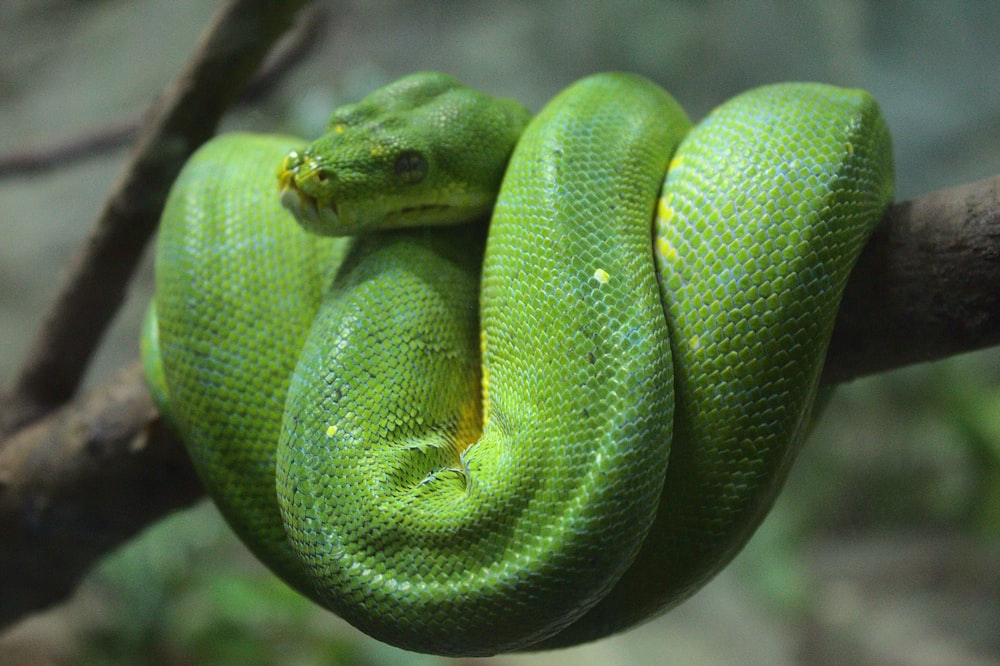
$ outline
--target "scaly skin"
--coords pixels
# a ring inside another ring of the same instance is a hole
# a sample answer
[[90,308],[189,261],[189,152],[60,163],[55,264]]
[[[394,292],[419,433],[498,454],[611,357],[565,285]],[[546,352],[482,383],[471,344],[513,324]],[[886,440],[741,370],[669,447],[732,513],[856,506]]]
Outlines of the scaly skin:
[[[308,147],[288,138],[234,136],[217,138],[192,159],[170,197],[157,254],[157,316],[150,320],[144,352],[150,377],[217,504],[244,541],[285,580],[378,639],[413,650],[461,656],[572,645],[624,629],[674,605],[703,584],[740,549],[770,507],[805,432],[841,292],[853,263],[891,198],[892,168],[888,131],[868,94],[815,84],[786,84],[755,89],[724,104],[692,130],[677,102],[646,80],[625,74],[591,76],[561,93],[523,130],[528,114],[512,102],[487,98],[437,74],[418,73],[335,113],[328,133]],[[473,220],[487,210],[504,174],[485,245],[483,225],[377,231],[382,228]],[[279,207],[274,175],[280,163],[281,200],[311,233],[365,233],[352,246],[304,232]]]

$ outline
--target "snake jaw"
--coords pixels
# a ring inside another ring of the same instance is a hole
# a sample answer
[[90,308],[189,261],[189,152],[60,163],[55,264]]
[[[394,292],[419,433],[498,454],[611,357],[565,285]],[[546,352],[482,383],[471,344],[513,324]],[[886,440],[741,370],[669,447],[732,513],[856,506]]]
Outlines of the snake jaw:
[[317,176],[319,170],[306,155],[298,151],[292,151],[284,159],[278,173],[278,180],[281,203],[306,230],[321,234],[328,233],[328,229],[336,227],[339,217],[336,202],[330,201],[321,207],[318,197],[310,194],[302,188],[301,183]]
[[280,190],[280,199],[283,206],[293,214],[300,223],[309,228],[317,227],[321,223],[321,218],[318,203],[315,197],[310,196],[301,190],[293,181],[287,185],[283,185]]

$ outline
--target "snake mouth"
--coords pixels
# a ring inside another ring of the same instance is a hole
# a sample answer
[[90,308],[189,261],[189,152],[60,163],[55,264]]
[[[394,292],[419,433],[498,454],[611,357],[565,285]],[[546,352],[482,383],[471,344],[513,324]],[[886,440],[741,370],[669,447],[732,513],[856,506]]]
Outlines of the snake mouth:
[[304,226],[315,227],[320,223],[322,217],[317,199],[303,192],[293,181],[283,185],[280,190],[280,198],[281,204],[295,216]]
[[339,218],[338,210],[333,201],[321,207],[318,199],[302,190],[297,183],[294,172],[282,169],[279,175],[279,189],[281,205],[292,214],[303,228],[311,232],[323,234],[325,229],[331,225],[336,225]]
[[321,205],[318,197],[308,193],[300,186],[304,179],[308,179],[316,175],[318,168],[303,152],[292,151],[284,159],[278,172],[278,182],[281,205],[292,213],[301,226],[311,232],[323,234],[325,228],[338,223],[339,216],[336,204],[332,201],[326,201]]

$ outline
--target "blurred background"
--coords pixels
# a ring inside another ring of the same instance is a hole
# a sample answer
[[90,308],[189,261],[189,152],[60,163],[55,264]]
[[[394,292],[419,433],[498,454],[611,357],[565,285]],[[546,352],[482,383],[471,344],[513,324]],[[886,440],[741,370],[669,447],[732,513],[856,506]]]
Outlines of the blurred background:
[[[23,622],[0,638],[0,663],[33,664],[498,664],[1000,664],[1000,350],[991,350],[854,382],[840,389],[802,453],[776,506],[746,550],[705,589],[674,611],[621,636],[562,652],[459,661],[413,655],[376,643],[288,590],[252,560],[209,504],[172,516],[105,560],[67,605]],[[403,74],[422,69],[442,70],[490,93],[518,98],[535,110],[573,80],[599,70],[627,70],[644,74],[667,88],[697,120],[718,103],[748,87],[781,80],[815,80],[869,89],[880,102],[894,134],[899,199],[1000,173],[1000,4],[981,2],[853,2],[845,0],[722,2],[718,1],[359,1],[326,3],[329,26],[312,54],[255,104],[233,110],[223,128],[319,134],[331,109]],[[0,157],[57,145],[137,118],[181,66],[217,5],[203,0],[6,0],[0,7]],[[58,283],[61,268],[89,228],[127,153],[119,148],[39,173],[0,177],[0,385],[8,384]],[[148,261],[89,375],[93,384],[136,359],[139,317],[152,289]]]

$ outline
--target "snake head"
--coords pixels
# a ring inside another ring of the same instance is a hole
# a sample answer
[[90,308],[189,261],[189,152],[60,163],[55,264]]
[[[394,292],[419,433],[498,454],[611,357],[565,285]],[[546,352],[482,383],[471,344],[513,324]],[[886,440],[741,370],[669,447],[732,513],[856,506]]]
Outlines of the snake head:
[[487,214],[491,208],[511,152],[529,118],[529,112],[517,102],[483,95],[442,74],[419,72],[376,91],[358,103],[336,109],[325,132],[318,140],[286,156],[277,175],[282,203],[306,230],[324,235],[347,235],[380,229],[458,223]]

